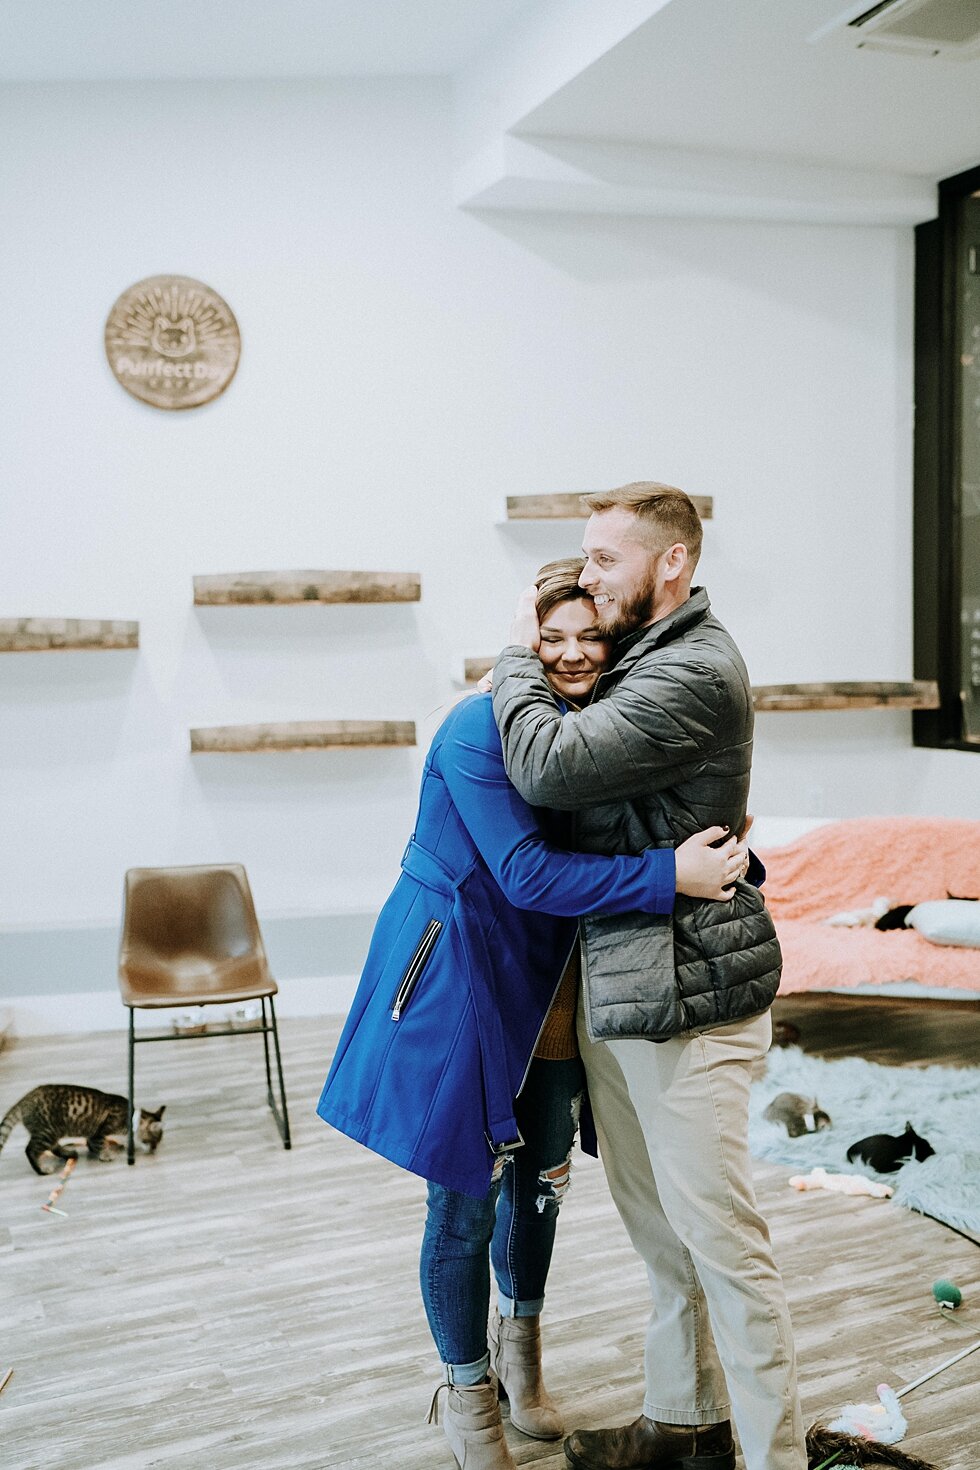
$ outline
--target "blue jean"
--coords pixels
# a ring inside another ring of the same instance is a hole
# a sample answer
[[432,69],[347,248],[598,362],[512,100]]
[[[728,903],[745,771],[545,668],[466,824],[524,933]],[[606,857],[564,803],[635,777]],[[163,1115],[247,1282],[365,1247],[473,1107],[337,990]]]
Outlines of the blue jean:
[[420,1279],[423,1302],[434,1341],[452,1382],[465,1385],[481,1382],[488,1368],[487,1324],[490,1299],[490,1267],[492,1262],[502,1316],[536,1316],[542,1309],[561,1199],[568,1184],[572,1148],[584,1086],[584,1070],[579,1057],[565,1061],[533,1059],[514,1112],[525,1144],[498,1162],[488,1194],[482,1200],[428,1182],[426,1225],[421,1250]]

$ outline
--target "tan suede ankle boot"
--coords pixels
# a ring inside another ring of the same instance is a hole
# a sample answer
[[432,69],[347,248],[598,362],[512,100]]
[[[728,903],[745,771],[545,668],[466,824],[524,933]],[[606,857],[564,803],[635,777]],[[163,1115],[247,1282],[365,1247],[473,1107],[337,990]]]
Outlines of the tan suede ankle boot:
[[534,1438],[547,1440],[560,1438],[564,1431],[561,1413],[545,1386],[542,1378],[540,1316],[503,1318],[495,1308],[488,1332],[491,1364],[510,1403],[510,1422],[524,1434]]
[[444,1431],[460,1470],[517,1470],[505,1440],[495,1379],[491,1376],[488,1382],[470,1387],[443,1384],[436,1390],[428,1416],[429,1422],[438,1422],[437,1394],[443,1389],[448,1390],[443,1422]]

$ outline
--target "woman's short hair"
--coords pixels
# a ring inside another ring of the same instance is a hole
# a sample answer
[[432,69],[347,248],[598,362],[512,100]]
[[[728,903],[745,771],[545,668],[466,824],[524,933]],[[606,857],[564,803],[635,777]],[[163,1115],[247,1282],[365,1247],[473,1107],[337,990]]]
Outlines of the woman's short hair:
[[541,567],[535,579],[537,590],[536,607],[539,620],[543,620],[558,604],[566,601],[586,599],[589,595],[579,585],[579,579],[586,562],[583,557],[571,557],[547,563]]

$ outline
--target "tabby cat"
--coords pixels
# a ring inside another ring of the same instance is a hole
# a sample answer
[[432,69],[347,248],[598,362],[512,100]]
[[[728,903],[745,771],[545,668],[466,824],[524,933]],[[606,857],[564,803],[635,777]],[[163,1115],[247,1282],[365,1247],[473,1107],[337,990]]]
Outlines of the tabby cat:
[[[25,1155],[37,1174],[56,1172],[57,1164],[51,1169],[42,1169],[39,1158],[48,1151],[59,1159],[78,1159],[77,1150],[61,1145],[62,1138],[85,1137],[90,1157],[109,1162],[115,1157],[109,1135],[127,1136],[129,1105],[125,1097],[71,1084],[47,1084],[36,1087],[17,1102],[0,1122],[0,1150],[17,1123],[22,1123],[30,1134]],[[162,1139],[162,1116],[166,1108],[162,1106],[154,1112],[140,1109],[134,1137],[153,1153]]]
[[763,1117],[770,1122],[785,1124],[789,1137],[795,1138],[806,1134],[824,1130],[832,1126],[832,1120],[825,1110],[821,1109],[816,1099],[789,1092],[781,1092],[775,1096],[764,1111]]

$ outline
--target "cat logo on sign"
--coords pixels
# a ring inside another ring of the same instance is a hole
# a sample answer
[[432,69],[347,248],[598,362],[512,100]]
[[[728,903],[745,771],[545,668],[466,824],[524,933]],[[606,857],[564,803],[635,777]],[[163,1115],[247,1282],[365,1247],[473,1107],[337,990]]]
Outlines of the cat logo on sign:
[[182,276],[154,276],[136,283],[121,295],[110,312],[105,329],[106,354],[115,377],[131,395],[153,406],[165,409],[184,409],[203,405],[222,393],[236,373],[240,354],[240,332],[233,312],[219,295],[201,282]]

